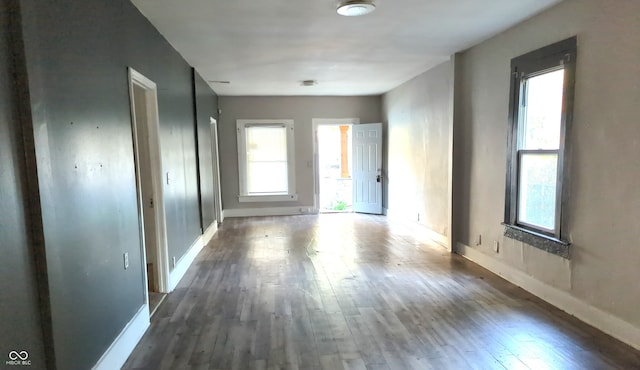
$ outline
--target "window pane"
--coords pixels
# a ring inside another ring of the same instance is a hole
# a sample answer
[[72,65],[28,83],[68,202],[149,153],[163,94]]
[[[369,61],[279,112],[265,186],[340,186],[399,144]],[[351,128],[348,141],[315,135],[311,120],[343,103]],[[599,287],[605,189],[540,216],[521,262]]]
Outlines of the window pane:
[[265,193],[288,193],[287,162],[249,162],[247,170],[247,190],[248,194]]
[[559,149],[560,139],[560,131],[562,115],[562,108],[564,69],[559,70],[528,78],[525,83],[524,101],[525,113],[523,120],[523,128],[521,149]]
[[557,166],[557,154],[528,154],[521,154],[520,160],[519,177],[518,210],[518,221],[551,230],[555,230],[556,196]]
[[286,161],[287,157],[286,134],[286,127],[248,127],[246,130],[246,137],[247,159],[249,162],[254,161]]
[[246,128],[247,170],[247,194],[273,193],[288,193],[288,174],[286,132],[286,127],[255,126]]

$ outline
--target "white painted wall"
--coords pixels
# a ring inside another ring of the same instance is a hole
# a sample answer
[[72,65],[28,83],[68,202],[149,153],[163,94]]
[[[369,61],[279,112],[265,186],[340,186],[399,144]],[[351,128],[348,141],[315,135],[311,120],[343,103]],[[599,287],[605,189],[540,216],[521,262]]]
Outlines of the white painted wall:
[[446,240],[450,233],[449,218],[450,191],[449,186],[450,149],[450,138],[453,116],[452,104],[453,62],[449,61],[437,66],[394,89],[383,96],[383,114],[387,127],[387,143],[386,158],[388,171],[385,183],[387,187],[385,202],[389,215],[420,223],[439,235],[440,240]]
[[[455,150],[454,157],[454,232],[462,253],[495,271],[495,266],[512,281],[514,274],[530,278],[557,296],[564,294],[565,302],[574,302],[562,308],[640,348],[640,228],[637,221],[640,217],[640,90],[640,0],[568,0],[499,35],[456,56]],[[578,36],[578,53],[573,130],[568,138],[573,145],[569,167],[571,172],[570,197],[566,208],[571,242],[571,260],[566,260],[503,236],[503,220],[508,121],[509,67],[511,58],[574,35]],[[493,240],[501,243],[500,254],[492,252]],[[482,245],[474,245],[478,234],[482,234]]]
[[[295,214],[300,207],[306,208],[314,206],[313,141],[312,118],[360,118],[360,123],[381,122],[381,96],[345,97],[247,97],[221,96],[218,101],[221,112],[219,121],[220,153],[223,206],[226,216],[253,214],[257,215],[272,214]],[[249,203],[239,203],[238,198],[238,170],[236,128],[236,119],[294,119],[295,145],[296,186],[299,197],[297,201]]]

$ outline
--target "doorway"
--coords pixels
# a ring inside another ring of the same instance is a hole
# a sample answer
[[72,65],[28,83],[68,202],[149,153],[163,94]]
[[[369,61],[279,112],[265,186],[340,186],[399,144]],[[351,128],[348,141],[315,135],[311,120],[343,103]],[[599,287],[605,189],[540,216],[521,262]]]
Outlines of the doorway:
[[352,197],[353,193],[352,180],[352,158],[351,154],[352,150],[351,138],[352,124],[322,124],[317,127],[318,177],[318,186],[319,212],[323,213],[338,212],[352,212]]
[[217,119],[210,117],[211,134],[212,144],[212,158],[213,170],[214,192],[215,190],[214,199],[214,214],[216,222],[219,224],[223,222],[222,202],[220,178],[220,170],[219,143],[217,125]]
[[169,263],[167,246],[166,223],[163,197],[162,166],[161,162],[157,97],[157,88],[155,83],[129,67],[129,83],[133,129],[134,153],[138,199],[138,207],[141,242],[141,252],[143,259],[145,302],[149,307],[150,315],[154,313],[168,291]]
[[351,212],[377,214],[382,214],[382,123],[359,124],[359,118],[348,118],[346,119],[313,119],[314,147],[314,167],[315,183],[314,206],[320,213]]

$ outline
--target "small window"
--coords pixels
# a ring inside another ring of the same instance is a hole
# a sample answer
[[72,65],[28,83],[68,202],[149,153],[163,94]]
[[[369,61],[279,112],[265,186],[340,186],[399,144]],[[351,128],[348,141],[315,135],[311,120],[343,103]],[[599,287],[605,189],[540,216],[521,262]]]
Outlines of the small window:
[[576,37],[543,48],[513,59],[511,64],[512,80],[510,98],[510,123],[509,150],[505,210],[505,224],[508,228],[506,235],[563,255],[568,253],[566,239],[562,229],[563,205],[566,199],[564,185],[568,182],[566,167],[567,134],[570,127],[572,114],[576,51]]
[[298,199],[295,192],[294,171],[294,129],[292,120],[237,120],[239,173],[239,202],[284,201]]

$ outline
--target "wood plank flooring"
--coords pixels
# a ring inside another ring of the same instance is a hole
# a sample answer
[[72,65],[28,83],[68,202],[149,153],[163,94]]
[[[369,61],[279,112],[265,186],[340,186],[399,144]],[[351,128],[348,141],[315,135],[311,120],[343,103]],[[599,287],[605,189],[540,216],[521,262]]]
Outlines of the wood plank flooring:
[[227,219],[212,241],[200,254],[177,289],[167,297],[153,317],[151,326],[125,365],[124,369],[496,369],[640,369],[640,353],[549,305],[487,271],[431,242],[419,227],[388,221],[385,217],[353,214],[331,214]]

